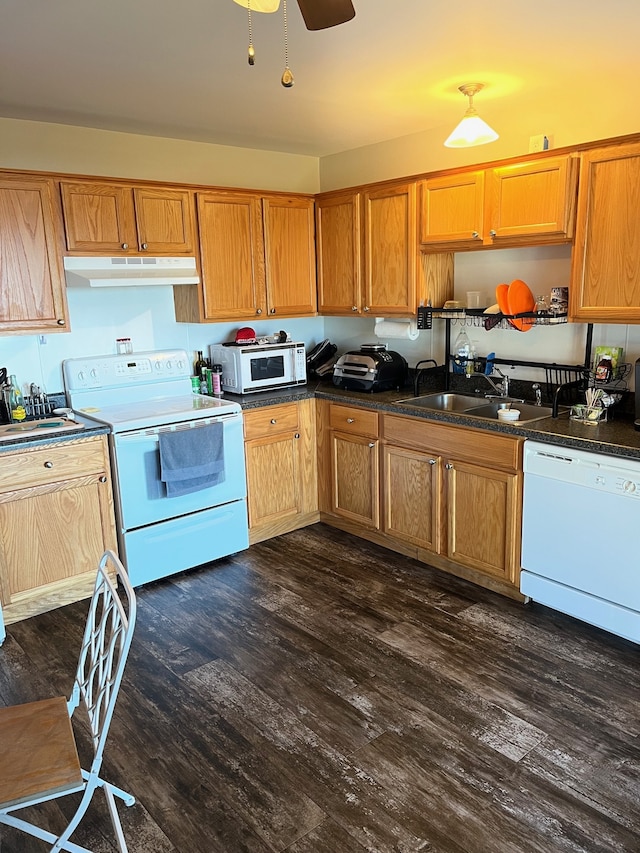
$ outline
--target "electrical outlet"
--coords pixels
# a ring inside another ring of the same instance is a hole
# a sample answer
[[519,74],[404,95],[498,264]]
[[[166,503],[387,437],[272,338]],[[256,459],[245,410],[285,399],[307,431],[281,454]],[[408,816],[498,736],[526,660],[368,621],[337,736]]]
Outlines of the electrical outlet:
[[529,153],[534,153],[548,150],[551,146],[551,137],[544,134],[538,134],[540,135],[531,136],[529,143]]

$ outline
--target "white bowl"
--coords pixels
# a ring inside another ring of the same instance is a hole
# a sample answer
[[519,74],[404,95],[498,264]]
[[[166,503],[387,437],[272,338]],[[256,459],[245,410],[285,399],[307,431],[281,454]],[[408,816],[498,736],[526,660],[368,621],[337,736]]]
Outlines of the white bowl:
[[518,421],[520,417],[520,410],[511,408],[509,409],[501,409],[497,411],[498,419],[502,421],[513,422]]

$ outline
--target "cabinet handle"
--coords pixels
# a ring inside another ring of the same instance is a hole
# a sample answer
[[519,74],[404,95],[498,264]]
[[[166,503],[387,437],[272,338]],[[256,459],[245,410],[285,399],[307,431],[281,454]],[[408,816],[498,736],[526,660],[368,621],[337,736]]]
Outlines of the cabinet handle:
[[491,237],[491,238],[495,238],[497,236],[497,232],[496,231],[492,229],[489,233]]
[[57,325],[62,326],[64,326],[66,321],[62,318],[61,318],[57,320]]
[[106,483],[107,481],[107,477],[104,475],[103,475],[99,477],[99,482],[102,483]]
[[276,313],[276,309],[275,308],[271,308],[270,311],[271,314],[275,314]]
[[370,307],[368,306],[364,306],[364,312],[368,312],[370,311]]
[[121,245],[122,249],[127,250],[129,247],[128,243],[124,243]]
[[142,243],[141,245],[141,249],[146,250],[148,248],[148,244],[146,243]]
[[294,436],[295,439],[299,439],[300,438],[300,434],[299,433],[295,433]]
[[263,309],[259,308],[256,311],[257,316],[262,314],[262,310]]
[[54,463],[51,461],[45,461],[44,466],[45,468],[50,469],[54,467]]
[[370,442],[368,445],[369,448],[374,448],[376,446],[375,443],[376,442]]
[[436,460],[434,459],[429,459],[428,461],[430,465],[434,465],[436,464]]
[[347,423],[351,424],[355,422],[355,419],[353,418],[347,418]]
[[273,417],[270,421],[271,424],[275,425],[277,422],[278,421],[274,418]]
[[446,469],[449,470],[453,469],[453,464],[449,462],[450,463],[446,463],[445,466]]
[[351,310],[353,311],[351,312],[357,312],[358,309],[357,306],[353,305]]
[[473,231],[471,235],[473,239],[477,239],[479,236],[479,232],[475,231]]

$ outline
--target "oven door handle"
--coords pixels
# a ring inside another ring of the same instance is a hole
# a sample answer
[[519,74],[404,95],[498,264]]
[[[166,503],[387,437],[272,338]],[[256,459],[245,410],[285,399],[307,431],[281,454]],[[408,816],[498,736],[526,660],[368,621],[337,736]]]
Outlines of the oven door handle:
[[241,414],[231,414],[227,415],[221,415],[213,418],[199,419],[192,421],[182,421],[172,425],[164,425],[156,427],[142,428],[129,432],[116,433],[115,437],[117,442],[147,441],[150,439],[157,439],[161,433],[173,432],[177,430],[192,429],[198,429],[218,422],[229,423],[241,419]]

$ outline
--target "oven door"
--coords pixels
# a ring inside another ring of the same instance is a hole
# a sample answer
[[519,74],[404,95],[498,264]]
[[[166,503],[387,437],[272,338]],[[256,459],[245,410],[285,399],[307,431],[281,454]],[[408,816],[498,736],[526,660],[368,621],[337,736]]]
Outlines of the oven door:
[[[112,435],[115,482],[120,526],[123,532],[224,504],[246,497],[246,480],[242,420],[242,413],[237,413],[122,433]],[[167,497],[166,488],[160,477],[159,432],[179,428],[189,428],[196,429],[216,421],[222,421],[224,426],[224,460],[225,480],[213,486],[188,494],[175,497]]]

